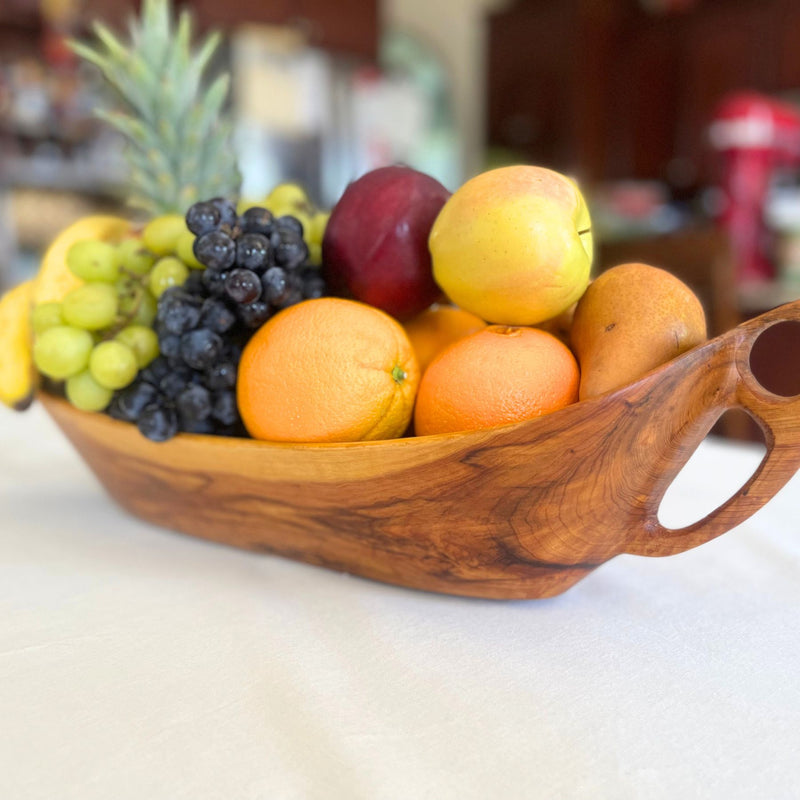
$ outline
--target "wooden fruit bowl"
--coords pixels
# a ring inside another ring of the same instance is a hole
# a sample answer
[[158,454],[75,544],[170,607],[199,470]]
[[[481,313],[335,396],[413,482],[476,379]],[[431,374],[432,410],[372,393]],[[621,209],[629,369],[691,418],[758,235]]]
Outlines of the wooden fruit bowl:
[[[751,320],[693,350],[626,387],[535,420],[488,430],[377,442],[328,445],[292,445],[183,434],[162,445],[147,441],[133,426],[102,415],[82,412],[46,394],[41,401],[114,499],[136,516],[164,527],[243,548],[272,553],[398,585],[445,593],[493,598],[539,598],[559,594],[616,554],[670,555],[695,547],[733,528],[765,504],[800,467],[800,397],[782,397],[765,390],[751,373],[749,357],[754,341],[771,325],[785,321],[800,322],[799,300]],[[732,498],[697,523],[680,529],[664,529],[657,519],[659,504],[671,482],[724,410],[744,408],[762,427],[768,451],[756,472]]]

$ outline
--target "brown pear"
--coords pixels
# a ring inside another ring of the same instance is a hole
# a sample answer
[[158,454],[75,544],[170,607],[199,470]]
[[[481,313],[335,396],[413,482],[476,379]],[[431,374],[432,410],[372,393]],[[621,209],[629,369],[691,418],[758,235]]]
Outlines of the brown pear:
[[686,284],[665,270],[642,263],[627,263],[610,268],[593,281],[577,304],[571,331],[571,344],[581,368],[579,399],[586,399],[626,385],[706,340],[707,332],[705,314],[700,300]]

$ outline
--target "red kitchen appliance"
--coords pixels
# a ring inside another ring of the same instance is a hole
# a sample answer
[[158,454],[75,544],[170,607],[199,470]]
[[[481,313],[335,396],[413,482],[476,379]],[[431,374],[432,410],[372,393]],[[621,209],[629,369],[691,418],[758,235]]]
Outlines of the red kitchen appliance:
[[740,282],[770,280],[774,275],[774,265],[770,256],[769,233],[764,218],[764,210],[771,182],[781,170],[796,168],[800,163],[800,110],[791,105],[754,92],[741,92],[726,97],[716,109],[710,128],[711,146],[721,154],[720,186],[724,195],[717,222],[728,232],[736,261],[736,275]]

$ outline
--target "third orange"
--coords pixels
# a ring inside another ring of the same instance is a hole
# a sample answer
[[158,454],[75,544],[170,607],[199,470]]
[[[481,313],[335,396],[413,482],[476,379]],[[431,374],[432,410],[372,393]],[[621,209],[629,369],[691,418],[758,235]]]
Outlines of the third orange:
[[414,349],[421,374],[439,353],[456,341],[486,327],[487,323],[474,314],[450,305],[434,305],[422,312],[403,325]]

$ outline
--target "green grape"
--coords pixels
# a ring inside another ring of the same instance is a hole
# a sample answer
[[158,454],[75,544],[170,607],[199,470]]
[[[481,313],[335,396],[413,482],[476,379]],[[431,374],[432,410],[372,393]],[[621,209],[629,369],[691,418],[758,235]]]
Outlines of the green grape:
[[176,247],[176,255],[189,267],[195,269],[204,269],[204,265],[199,262],[195,256],[193,250],[193,246],[195,239],[195,235],[187,229],[182,233],[178,239]]
[[123,276],[115,282],[114,286],[117,293],[120,312],[122,314],[123,305],[132,301],[137,300],[142,287],[141,279],[136,277],[128,276]]
[[328,221],[330,216],[330,212],[325,212],[319,211],[314,214],[311,220],[310,226],[307,230],[307,235],[306,239],[308,244],[321,244]]
[[31,323],[35,334],[40,334],[49,328],[64,324],[61,303],[56,302],[40,303],[34,306],[31,313]]
[[173,286],[179,286],[183,284],[189,276],[189,271],[187,267],[180,259],[171,256],[160,259],[155,265],[150,273],[149,282],[149,288],[153,295],[157,298],[167,289]]
[[33,350],[34,363],[41,373],[55,380],[63,380],[84,370],[87,366],[94,343],[91,335],[88,331],[64,325],[59,325],[48,329],[36,337]]
[[81,410],[97,412],[102,411],[110,404],[113,396],[113,391],[98,384],[87,369],[68,378],[65,385],[66,396],[72,405]]
[[144,276],[148,274],[157,258],[145,248],[141,238],[132,237],[123,240],[118,246],[118,251],[122,269],[127,273],[139,276]]
[[286,182],[277,185],[271,190],[266,199],[267,206],[276,216],[280,216],[275,209],[290,209],[281,213],[293,213],[291,209],[297,210],[307,208],[310,206],[308,197],[304,189],[299,185],[295,183]]
[[117,340],[109,340],[97,344],[91,352],[89,360],[89,371],[96,382],[107,389],[116,390],[126,387],[134,380],[138,372],[137,361],[134,351],[127,345]]
[[85,284],[71,291],[63,298],[62,307],[62,313],[66,323],[75,327],[91,331],[99,330],[107,327],[113,323],[118,311],[118,300],[116,287],[110,284],[94,282]]
[[141,325],[147,327],[151,327],[156,319],[157,311],[157,302],[154,296],[148,289],[142,288],[142,293],[137,306],[135,306],[135,312],[130,319],[130,324]]
[[120,256],[116,247],[108,243],[97,240],[81,240],[72,245],[67,252],[66,257],[67,266],[73,274],[85,281],[96,281],[112,283],[119,277],[120,261]]
[[142,369],[159,355],[159,344],[157,335],[152,328],[139,325],[129,325],[121,330],[114,338],[131,348],[135,354],[138,368]]
[[170,214],[157,217],[148,222],[142,232],[142,240],[146,249],[158,256],[164,256],[175,252],[179,236],[187,229],[184,217],[178,214]]
[[142,325],[146,327],[151,327],[156,317],[157,309],[157,302],[150,291],[135,280],[129,279],[123,281],[118,281],[116,285],[119,299],[119,315],[133,324]]

